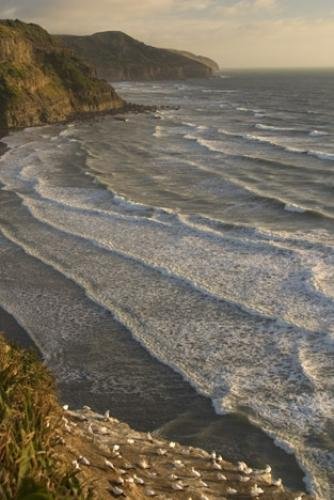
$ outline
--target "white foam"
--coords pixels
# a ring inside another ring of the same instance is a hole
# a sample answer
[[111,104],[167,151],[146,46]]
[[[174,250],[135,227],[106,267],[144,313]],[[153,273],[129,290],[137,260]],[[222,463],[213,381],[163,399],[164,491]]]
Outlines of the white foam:
[[[23,198],[26,208],[2,209],[3,231],[24,250],[79,284],[91,298],[113,312],[116,316],[153,355],[179,372],[201,393],[211,397],[219,411],[235,411],[241,406],[250,408],[258,425],[290,445],[313,476],[321,473],[324,463],[327,468],[326,455],[322,449],[315,449],[305,437],[326,431],[326,424],[333,416],[333,403],[327,396],[327,376],[331,361],[334,316],[333,297],[325,293],[327,288],[314,286],[315,263],[322,261],[330,267],[332,251],[329,235],[322,235],[327,248],[318,245],[318,235],[303,234],[299,244],[296,236],[239,228],[228,230],[215,228],[215,220],[209,219],[199,224],[181,214],[153,211],[146,214],[148,207],[116,194],[111,194],[96,185],[82,188],[59,186],[61,175],[65,175],[77,145],[69,143],[66,137],[60,136],[62,147],[47,141],[14,150],[0,160],[0,180]],[[204,139],[190,134],[190,139],[213,151],[224,152],[224,142]]]
[[323,130],[314,130],[310,132],[310,136],[316,137],[321,136],[328,136],[329,134],[329,133]]
[[257,115],[263,113],[263,111],[258,109],[254,109],[246,107],[241,106],[236,108],[238,111],[248,113],[252,113]]
[[325,152],[321,151],[313,150],[309,150],[311,151],[307,151],[307,154],[318,158],[322,160],[329,161],[334,161],[334,153]]
[[286,211],[299,213],[303,213],[307,210],[304,208],[299,206],[299,205],[291,203],[292,204],[286,204],[284,208],[285,208]]
[[160,126],[156,126],[155,129],[155,133],[154,131],[153,136],[157,138],[161,138],[163,135],[163,128]]
[[255,125],[255,128],[262,130],[274,131],[291,132],[295,132],[302,131],[305,129],[300,129],[292,127],[275,126],[259,123]]

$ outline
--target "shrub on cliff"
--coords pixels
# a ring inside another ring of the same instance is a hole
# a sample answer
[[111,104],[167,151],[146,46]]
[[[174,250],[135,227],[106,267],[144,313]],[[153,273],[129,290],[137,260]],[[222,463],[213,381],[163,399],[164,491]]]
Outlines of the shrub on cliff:
[[81,486],[74,473],[69,466],[61,461],[55,452],[55,448],[61,417],[61,412],[55,395],[53,378],[34,354],[21,350],[9,345],[0,336],[0,494],[0,498],[4,500],[52,500],[76,498],[87,498],[84,494]]

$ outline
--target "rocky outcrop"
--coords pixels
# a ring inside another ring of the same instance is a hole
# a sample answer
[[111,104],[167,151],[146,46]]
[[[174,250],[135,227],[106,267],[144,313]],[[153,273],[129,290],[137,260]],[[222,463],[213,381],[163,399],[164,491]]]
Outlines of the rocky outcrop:
[[96,69],[98,76],[109,81],[126,80],[158,80],[171,79],[202,78],[211,76],[218,68],[213,61],[203,58],[185,53],[152,47],[136,40],[122,32],[111,31],[93,34],[89,36],[57,35],[56,39]]
[[63,48],[44,30],[36,25],[9,20],[0,22],[0,128],[9,128],[30,126],[66,120],[78,113],[87,113],[113,110],[123,107],[124,102],[107,82],[98,79],[91,68],[81,61],[67,49]]

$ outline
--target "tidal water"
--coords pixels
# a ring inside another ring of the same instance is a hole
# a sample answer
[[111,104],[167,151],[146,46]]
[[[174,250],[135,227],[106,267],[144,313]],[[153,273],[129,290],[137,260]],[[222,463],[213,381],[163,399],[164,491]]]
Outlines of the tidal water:
[[[108,394],[122,416],[128,413],[131,424],[143,428],[149,419],[151,427],[180,434],[187,441],[186,428],[198,426],[197,443],[214,446],[222,413],[235,415],[269,437],[294,456],[307,476],[307,484],[320,498],[331,499],[334,495],[334,72],[227,73],[211,79],[182,82],[126,82],[117,84],[117,91],[130,102],[167,105],[177,109],[128,116],[122,122],[109,115],[87,121],[18,131],[3,139],[9,149],[0,159],[0,305],[15,317],[35,341],[58,380],[63,393],[79,405],[88,393],[101,408]],[[253,455],[263,438],[253,439]],[[204,425],[209,420],[211,432]]]

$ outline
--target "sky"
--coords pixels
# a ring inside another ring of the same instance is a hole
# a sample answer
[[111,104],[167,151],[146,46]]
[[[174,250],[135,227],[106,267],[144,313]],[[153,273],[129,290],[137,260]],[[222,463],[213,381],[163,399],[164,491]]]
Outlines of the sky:
[[0,18],[18,18],[24,21],[38,23],[52,33],[85,34],[109,30],[120,30],[148,44],[160,47],[183,49],[211,57],[223,67],[230,68],[263,68],[334,67],[334,0],[0,0]]

